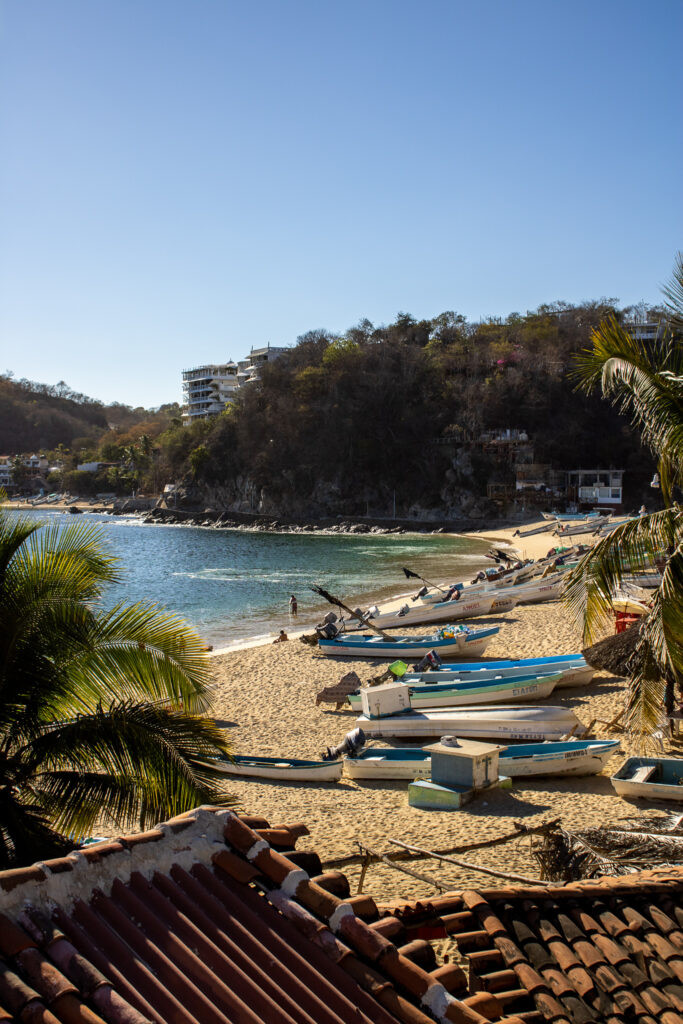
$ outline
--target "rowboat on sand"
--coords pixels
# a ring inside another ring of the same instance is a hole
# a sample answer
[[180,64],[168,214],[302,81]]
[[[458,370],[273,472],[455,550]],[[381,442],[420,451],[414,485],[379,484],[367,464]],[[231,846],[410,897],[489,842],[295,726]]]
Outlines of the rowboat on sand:
[[635,756],[629,758],[610,780],[618,796],[629,798],[644,798],[652,800],[669,800],[678,802],[683,801],[683,758],[674,758],[640,757]]
[[438,683],[452,683],[478,680],[482,682],[501,680],[528,675],[536,676],[549,675],[556,676],[556,687],[561,688],[581,686],[590,682],[596,670],[587,664],[581,655],[566,657],[543,659],[526,659],[516,662],[493,662],[474,665],[442,664],[439,668],[421,672],[408,672],[401,677],[401,681],[412,686],[431,685]]
[[[410,694],[410,703],[412,709],[451,707],[462,705],[477,705],[491,703],[513,703],[525,700],[541,700],[547,698],[554,690],[558,677],[550,675],[540,676],[529,675],[504,679],[481,680],[412,685],[408,683]],[[361,699],[360,690],[347,696],[347,700],[352,709],[361,712]]]
[[320,761],[246,755],[234,755],[233,759],[215,759],[210,762],[213,767],[230,776],[241,776],[284,781],[309,782],[337,782],[342,776],[342,760]]
[[398,636],[389,641],[378,635],[341,633],[331,638],[319,636],[318,643],[321,653],[327,656],[338,657],[398,659],[418,659],[434,649],[440,657],[459,658],[481,655],[490,641],[499,632],[499,626],[476,630],[461,625],[443,629],[430,635]]
[[356,723],[370,739],[392,737],[421,739],[449,734],[464,738],[494,739],[504,742],[518,740],[559,740],[571,733],[581,734],[584,729],[580,721],[570,709],[556,706],[510,705],[498,705],[485,707],[461,707],[450,710],[417,711],[411,710],[381,717],[359,716]]
[[[536,776],[556,776],[573,777],[598,774],[612,755],[619,752],[619,740],[571,740],[553,743],[548,742],[513,745],[499,752],[499,770],[501,775],[513,778]],[[400,747],[392,748],[370,747],[343,759],[344,771],[350,778],[374,780],[407,780],[429,777],[431,772],[431,755],[420,747]]]
[[[382,629],[401,627],[406,628],[414,625],[455,621],[460,619],[471,618],[487,614],[491,611],[495,598],[495,594],[482,594],[468,599],[452,598],[426,604],[411,604],[407,602],[395,602],[383,610],[374,607],[363,615],[367,622]],[[514,607],[513,602],[508,607]],[[359,623],[358,628],[364,628]]]

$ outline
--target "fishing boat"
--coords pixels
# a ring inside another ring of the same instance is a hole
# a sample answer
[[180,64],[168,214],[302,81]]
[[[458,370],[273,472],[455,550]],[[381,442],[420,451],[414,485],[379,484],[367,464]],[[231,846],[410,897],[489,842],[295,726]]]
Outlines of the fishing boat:
[[513,535],[515,537],[521,537],[523,538],[550,531],[556,526],[556,521],[553,517],[553,520],[527,530],[516,530]]
[[[559,675],[529,675],[502,679],[458,681],[428,684],[422,683],[415,685],[407,681],[410,694],[410,704],[413,709],[451,707],[462,705],[515,702],[526,700],[541,700],[550,696],[556,685]],[[347,696],[347,700],[352,709],[361,712],[361,699],[360,690]]]
[[481,655],[490,641],[499,631],[499,626],[476,630],[461,625],[442,629],[430,635],[398,636],[389,641],[378,635],[373,634],[339,633],[333,637],[319,636],[318,643],[321,653],[327,656],[338,657],[398,659],[418,659],[434,649],[441,657],[457,658]]
[[[480,616],[490,612],[495,599],[494,595],[478,595],[469,599],[461,598],[458,592],[456,597],[426,604],[417,605],[406,602],[394,602],[383,609],[371,608],[364,616],[365,620],[382,629],[443,622],[448,622]],[[358,628],[364,628],[359,622]]]
[[517,598],[519,604],[532,604],[559,599],[564,585],[564,579],[561,574],[554,574],[550,576],[513,587],[514,594]]
[[583,726],[571,709],[556,706],[510,705],[486,707],[461,707],[454,709],[423,711],[410,710],[380,717],[360,715],[355,724],[370,738],[396,737],[421,739],[449,734],[465,738],[494,739],[504,742],[516,740],[559,740],[571,733],[581,733]]
[[[514,745],[499,752],[499,771],[501,775],[513,778],[536,776],[565,776],[574,777],[598,774],[612,755],[619,752],[619,740],[571,740],[557,743],[548,742]],[[421,748],[409,747],[384,748],[370,747],[343,759],[344,771],[350,778],[374,780],[408,780],[431,777],[431,755]]]
[[211,761],[211,766],[230,776],[241,776],[284,781],[309,782],[337,782],[342,776],[342,760],[320,761],[246,755],[234,755],[233,760],[225,759],[216,759]]
[[669,800],[678,802],[683,801],[683,758],[636,757],[629,758],[610,780],[618,796],[629,798],[644,798],[652,800]]
[[595,670],[579,655],[577,660],[564,663],[543,663],[540,658],[537,666],[516,665],[495,667],[497,663],[485,663],[479,667],[461,671],[456,664],[450,667],[443,665],[438,669],[419,673],[410,671],[401,677],[401,682],[414,686],[431,685],[438,683],[453,683],[475,681],[485,682],[523,677],[553,675],[556,679],[555,687],[566,688],[585,685],[591,681]]

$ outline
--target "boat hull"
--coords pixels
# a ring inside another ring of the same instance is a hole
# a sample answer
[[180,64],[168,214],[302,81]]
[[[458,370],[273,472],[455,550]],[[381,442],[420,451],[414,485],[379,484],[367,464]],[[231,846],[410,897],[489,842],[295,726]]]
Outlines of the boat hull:
[[348,635],[330,640],[319,637],[318,644],[322,655],[334,657],[350,657],[358,659],[377,658],[388,660],[421,658],[432,650],[436,650],[440,657],[457,658],[477,657],[481,655],[492,638],[499,631],[497,626],[485,630],[458,633],[452,638],[439,638],[432,636],[401,637],[392,642],[386,641],[379,637]]
[[683,759],[635,757],[630,757],[611,779],[613,787],[618,795],[625,798],[643,798],[651,800],[661,800],[683,802]]
[[456,621],[469,618],[473,618],[487,614],[491,611],[494,600],[493,594],[466,600],[454,600],[431,603],[422,606],[414,605],[402,616],[398,610],[386,612],[381,612],[368,620],[373,625],[382,629],[401,628],[407,628],[416,625]]
[[236,755],[234,763],[227,760],[212,762],[212,766],[229,776],[239,776],[284,781],[307,782],[337,782],[342,776],[342,762],[338,760],[326,762],[306,761]]
[[502,681],[524,676],[556,676],[555,688],[567,688],[585,685],[591,681],[595,670],[584,662],[564,667],[551,665],[534,667],[504,667],[489,670],[487,666],[467,671],[459,670],[457,665],[448,670],[444,668],[422,673],[407,673],[400,680],[414,687],[446,683],[463,683],[477,680],[483,683],[497,680]]
[[374,718],[362,715],[356,721],[356,726],[361,727],[369,738],[397,737],[417,739],[451,734],[463,738],[495,739],[505,741],[559,740],[572,731],[576,732],[584,728],[571,710],[559,707],[519,706],[504,705],[487,707],[463,707],[451,710],[412,711],[390,716]]
[[[557,677],[548,675],[539,677],[530,676],[505,680],[482,681],[413,686],[409,682],[411,709],[418,710],[425,708],[433,708],[509,703],[515,704],[521,701],[541,700],[550,696],[556,685]],[[348,696],[347,701],[353,710],[360,712],[361,706],[360,692]]]
[[[553,776],[574,777],[598,774],[604,767],[609,758],[619,751],[619,741],[568,741],[564,743],[541,743],[511,747],[499,753],[499,770],[502,775],[512,778]],[[420,748],[384,748],[374,747],[362,752],[356,756],[344,758],[344,771],[350,778],[373,780],[407,780],[429,777],[431,772],[431,756]]]

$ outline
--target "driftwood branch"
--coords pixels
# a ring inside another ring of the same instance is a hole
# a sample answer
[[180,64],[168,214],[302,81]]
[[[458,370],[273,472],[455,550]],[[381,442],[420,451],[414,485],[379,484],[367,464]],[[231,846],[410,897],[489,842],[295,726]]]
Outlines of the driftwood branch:
[[[498,846],[525,836],[543,833],[550,829],[554,829],[560,823],[560,818],[555,818],[544,822],[536,826],[527,826],[520,822],[515,823],[516,831],[512,833],[507,833],[495,838],[468,844],[462,844],[434,851],[432,855],[450,855]],[[345,856],[324,861],[322,865],[324,870],[340,869],[351,865],[364,863],[365,859],[364,855],[358,854],[352,854]],[[424,854],[411,852],[407,850],[389,851],[386,855],[372,854],[376,861],[370,860],[370,864],[381,860],[384,855],[392,861],[406,861],[424,859]],[[362,847],[367,850],[366,846]]]
[[437,854],[433,852],[409,845],[397,840],[391,839],[387,837],[389,842],[409,851],[418,853],[425,857],[435,858],[445,863],[449,863],[459,867],[522,883],[546,886],[547,881],[522,875],[497,870],[457,858]]
[[395,862],[386,855],[381,854],[365,846],[358,843],[359,848],[361,852],[360,855],[363,859],[364,864],[359,885],[358,892],[361,893],[361,886],[364,879],[364,873],[368,861],[384,863],[387,867],[405,874],[424,882],[435,888],[440,892],[448,892],[450,887],[436,879],[428,875],[422,874]]

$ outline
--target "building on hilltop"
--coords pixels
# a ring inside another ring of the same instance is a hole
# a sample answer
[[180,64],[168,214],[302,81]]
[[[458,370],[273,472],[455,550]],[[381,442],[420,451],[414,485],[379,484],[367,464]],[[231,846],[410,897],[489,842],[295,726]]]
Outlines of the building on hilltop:
[[183,384],[184,398],[183,419],[185,426],[198,419],[203,419],[218,415],[233,401],[239,388],[257,379],[262,365],[278,357],[287,351],[286,347],[267,346],[252,350],[248,356],[236,363],[231,361],[223,364],[208,364],[183,371]]
[[236,363],[229,362],[224,364],[210,364],[185,370],[183,374],[184,405],[183,418],[186,425],[197,420],[220,414],[233,399],[238,386],[238,367]]

